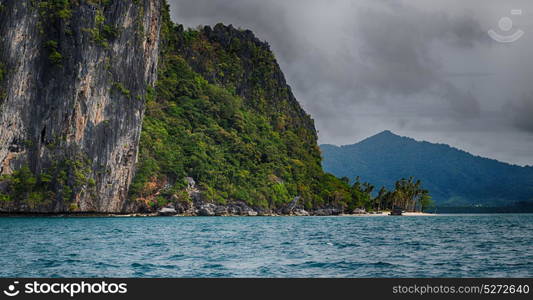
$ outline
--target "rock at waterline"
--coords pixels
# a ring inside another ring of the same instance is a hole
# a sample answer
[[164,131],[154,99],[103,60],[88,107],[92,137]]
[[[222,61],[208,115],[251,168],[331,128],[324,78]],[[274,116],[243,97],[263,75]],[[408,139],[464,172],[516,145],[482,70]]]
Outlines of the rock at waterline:
[[303,209],[297,209],[293,211],[291,215],[298,216],[307,216],[311,215],[305,210]]
[[174,208],[164,207],[158,211],[158,215],[161,216],[172,216],[177,214],[177,212]]
[[366,210],[365,209],[357,208],[353,211],[353,214],[366,214]]
[[197,215],[202,216],[215,216],[216,206],[216,205],[209,203],[201,205],[198,209],[197,214]]

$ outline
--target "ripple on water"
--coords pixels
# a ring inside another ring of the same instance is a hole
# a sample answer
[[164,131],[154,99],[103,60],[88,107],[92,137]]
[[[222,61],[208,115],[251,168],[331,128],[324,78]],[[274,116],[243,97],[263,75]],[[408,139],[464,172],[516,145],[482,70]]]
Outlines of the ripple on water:
[[152,272],[155,270],[179,270],[179,267],[175,265],[162,264],[142,263],[133,263],[129,266],[134,269],[136,273],[140,273],[142,274],[146,272]]
[[186,257],[185,256],[185,255],[180,254],[177,254],[173,255],[167,258],[170,260],[180,260]]
[[35,260],[35,264],[37,267],[48,268],[54,267],[58,267],[65,263],[72,263],[73,261],[68,259],[63,261],[62,260],[44,259],[38,258],[40,259]]

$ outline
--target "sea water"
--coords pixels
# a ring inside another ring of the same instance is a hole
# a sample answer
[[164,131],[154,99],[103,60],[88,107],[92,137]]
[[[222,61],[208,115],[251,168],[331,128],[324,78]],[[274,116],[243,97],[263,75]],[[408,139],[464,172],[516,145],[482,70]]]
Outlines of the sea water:
[[0,277],[533,277],[533,214],[488,215],[444,215],[407,217],[148,217],[138,218],[116,217],[112,218],[14,217],[0,218]]

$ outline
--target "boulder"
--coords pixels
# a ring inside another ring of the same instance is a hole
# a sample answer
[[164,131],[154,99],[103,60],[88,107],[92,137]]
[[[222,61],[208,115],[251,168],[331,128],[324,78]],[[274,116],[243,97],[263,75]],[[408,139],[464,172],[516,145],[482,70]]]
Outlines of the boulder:
[[204,204],[200,205],[197,211],[197,214],[200,216],[215,216],[215,213],[217,206],[211,203],[206,203],[208,204]]
[[258,214],[258,212],[253,209],[246,204],[246,203],[239,201],[235,202],[232,202],[226,206],[227,210],[227,214],[232,215],[253,216],[259,215]]
[[366,210],[361,208],[356,208],[355,210],[354,208],[353,214],[366,214]]
[[173,216],[177,214],[177,210],[171,207],[163,207],[158,211],[158,215],[161,216]]
[[325,216],[338,215],[342,213],[343,213],[342,209],[329,207],[328,208],[324,208],[316,209],[317,210],[313,211],[313,215],[318,216]]
[[217,206],[214,213],[215,213],[216,216],[224,216],[228,215],[228,210],[226,206]]
[[272,210],[268,209],[269,208],[257,207],[253,207],[253,210],[256,211],[258,216],[272,216],[273,214]]
[[241,211],[241,215],[248,216],[257,216],[258,214],[255,210],[250,207],[245,203],[243,202],[241,202],[239,203]]
[[292,215],[297,216],[309,216],[310,214],[306,210],[302,209],[295,209],[292,213]]
[[242,211],[241,207],[237,205],[231,204],[227,207],[227,213],[230,215],[241,215]]
[[245,212],[247,216],[257,216],[258,214],[257,212],[251,209],[249,210],[248,210]]
[[315,209],[317,210],[313,211],[313,215],[318,216],[326,216],[331,215],[331,213],[329,209]]
[[195,214],[194,213],[194,208],[192,203],[187,201],[180,201],[175,203],[175,208],[178,214],[189,215]]

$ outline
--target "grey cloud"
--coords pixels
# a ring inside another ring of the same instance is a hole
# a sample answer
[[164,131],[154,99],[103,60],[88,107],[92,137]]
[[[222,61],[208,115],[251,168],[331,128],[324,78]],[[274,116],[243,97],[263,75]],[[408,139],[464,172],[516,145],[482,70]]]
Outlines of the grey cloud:
[[362,86],[396,95],[410,96],[417,93],[429,93],[430,98],[441,97],[450,103],[451,108],[455,114],[463,114],[467,116],[475,116],[479,114],[479,105],[475,96],[468,92],[461,91],[448,81],[442,70],[442,62],[437,61],[433,56],[432,47],[436,42],[451,44],[458,47],[473,47],[476,42],[482,43],[486,39],[479,23],[467,16],[451,17],[443,13],[429,13],[420,11],[412,7],[396,5],[394,10],[370,10],[358,11],[359,28],[358,35],[364,43],[360,52],[363,54],[362,60],[366,62],[362,75],[359,79]]
[[[267,3],[262,1],[214,0],[175,1],[170,1],[172,9],[172,16],[178,23],[182,23],[193,28],[198,25],[213,25],[216,23],[232,24],[254,30],[256,33],[261,32],[260,36],[263,40],[268,37],[273,38],[278,36],[282,36],[283,30],[289,26],[286,22],[287,19],[286,12],[279,4],[284,2],[276,1],[271,1]],[[293,48],[293,44],[287,43],[279,43],[280,49],[288,48]]]

